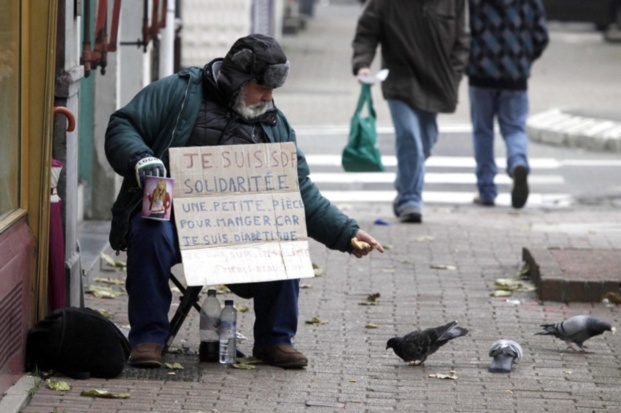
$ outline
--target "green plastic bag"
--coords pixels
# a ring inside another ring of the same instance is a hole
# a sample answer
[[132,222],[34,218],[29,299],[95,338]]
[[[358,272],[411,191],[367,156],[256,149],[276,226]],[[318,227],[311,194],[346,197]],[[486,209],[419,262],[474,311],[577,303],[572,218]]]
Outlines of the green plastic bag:
[[[371,85],[367,84],[363,84],[356,110],[350,121],[350,130],[348,143],[342,153],[342,165],[345,171],[354,172],[376,172],[385,171],[385,167],[383,166],[377,142],[376,121],[376,115],[373,106],[371,91]],[[361,112],[366,102],[368,113],[368,117],[361,117]]]

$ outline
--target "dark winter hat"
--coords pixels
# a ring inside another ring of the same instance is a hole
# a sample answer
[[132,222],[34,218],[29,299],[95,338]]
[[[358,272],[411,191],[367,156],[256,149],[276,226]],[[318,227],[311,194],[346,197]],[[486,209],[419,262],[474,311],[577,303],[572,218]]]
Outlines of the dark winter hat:
[[249,81],[254,79],[259,84],[273,88],[277,88],[283,85],[287,77],[289,69],[289,63],[283,50],[274,38],[260,34],[251,34],[237,40],[223,59],[218,80],[218,85],[228,95],[236,95],[241,87]]

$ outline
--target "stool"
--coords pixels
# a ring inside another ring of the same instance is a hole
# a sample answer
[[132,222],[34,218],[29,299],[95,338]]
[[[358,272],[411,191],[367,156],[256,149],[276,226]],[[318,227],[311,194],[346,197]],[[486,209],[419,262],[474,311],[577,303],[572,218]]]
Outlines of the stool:
[[203,286],[192,286],[184,287],[178,279],[171,272],[170,279],[176,287],[180,290],[182,295],[179,306],[170,323],[170,331],[164,347],[162,351],[162,356],[166,353],[180,329],[187,316],[193,307],[200,313],[201,307],[198,301],[199,296]]

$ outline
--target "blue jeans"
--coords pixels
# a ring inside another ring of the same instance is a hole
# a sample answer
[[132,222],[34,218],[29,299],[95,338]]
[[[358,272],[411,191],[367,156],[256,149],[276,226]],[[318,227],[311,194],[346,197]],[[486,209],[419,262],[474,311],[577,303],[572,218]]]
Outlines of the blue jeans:
[[519,165],[529,168],[527,159],[528,141],[526,133],[526,121],[528,114],[528,100],[527,91],[493,89],[470,86],[469,93],[473,131],[473,143],[476,166],[477,187],[481,198],[485,200],[494,200],[497,195],[497,188],[494,181],[497,171],[494,155],[494,118],[497,117],[501,134],[506,146],[507,173],[510,177],[514,168]]
[[[128,239],[126,288],[128,295],[128,313],[130,325],[129,341],[132,348],[141,343],[149,342],[164,345],[169,332],[169,324],[168,313],[171,305],[172,295],[169,284],[171,268],[182,261],[175,227],[173,221],[162,221],[143,219],[139,211],[132,217]],[[254,334],[254,348],[259,349],[276,344],[291,344],[291,340],[297,331],[298,313],[299,279],[230,285],[232,291],[239,289],[253,296],[255,313]]]
[[424,184],[425,160],[429,157],[438,138],[437,114],[413,108],[401,100],[387,100],[395,130],[396,140],[397,173],[394,187],[397,191],[397,196],[393,204],[393,211],[397,217],[405,207],[413,207],[421,209],[423,205],[422,194]]

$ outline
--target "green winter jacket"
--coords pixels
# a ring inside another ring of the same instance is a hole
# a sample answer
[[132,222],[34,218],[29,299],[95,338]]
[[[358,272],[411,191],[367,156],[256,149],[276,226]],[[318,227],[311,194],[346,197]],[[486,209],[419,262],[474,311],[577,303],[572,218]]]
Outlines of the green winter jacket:
[[[197,118],[204,91],[202,84],[202,73],[200,68],[192,67],[152,83],[140,91],[128,104],[111,115],[105,138],[105,152],[108,160],[114,170],[124,177],[122,186],[112,209],[112,222],[109,240],[112,248],[117,251],[126,249],[130,216],[141,206],[142,191],[137,184],[134,171],[130,165],[130,159],[137,154],[148,153],[161,159],[169,170],[168,147],[185,147]],[[304,203],[308,235],[329,248],[345,252],[351,252],[350,240],[357,232],[359,227],[355,220],[348,217],[321,195],[318,189],[309,177],[309,167],[302,152],[298,147],[298,176],[300,192]],[[270,143],[296,142],[296,136],[282,112],[278,111],[276,123],[272,126],[260,123]]]

